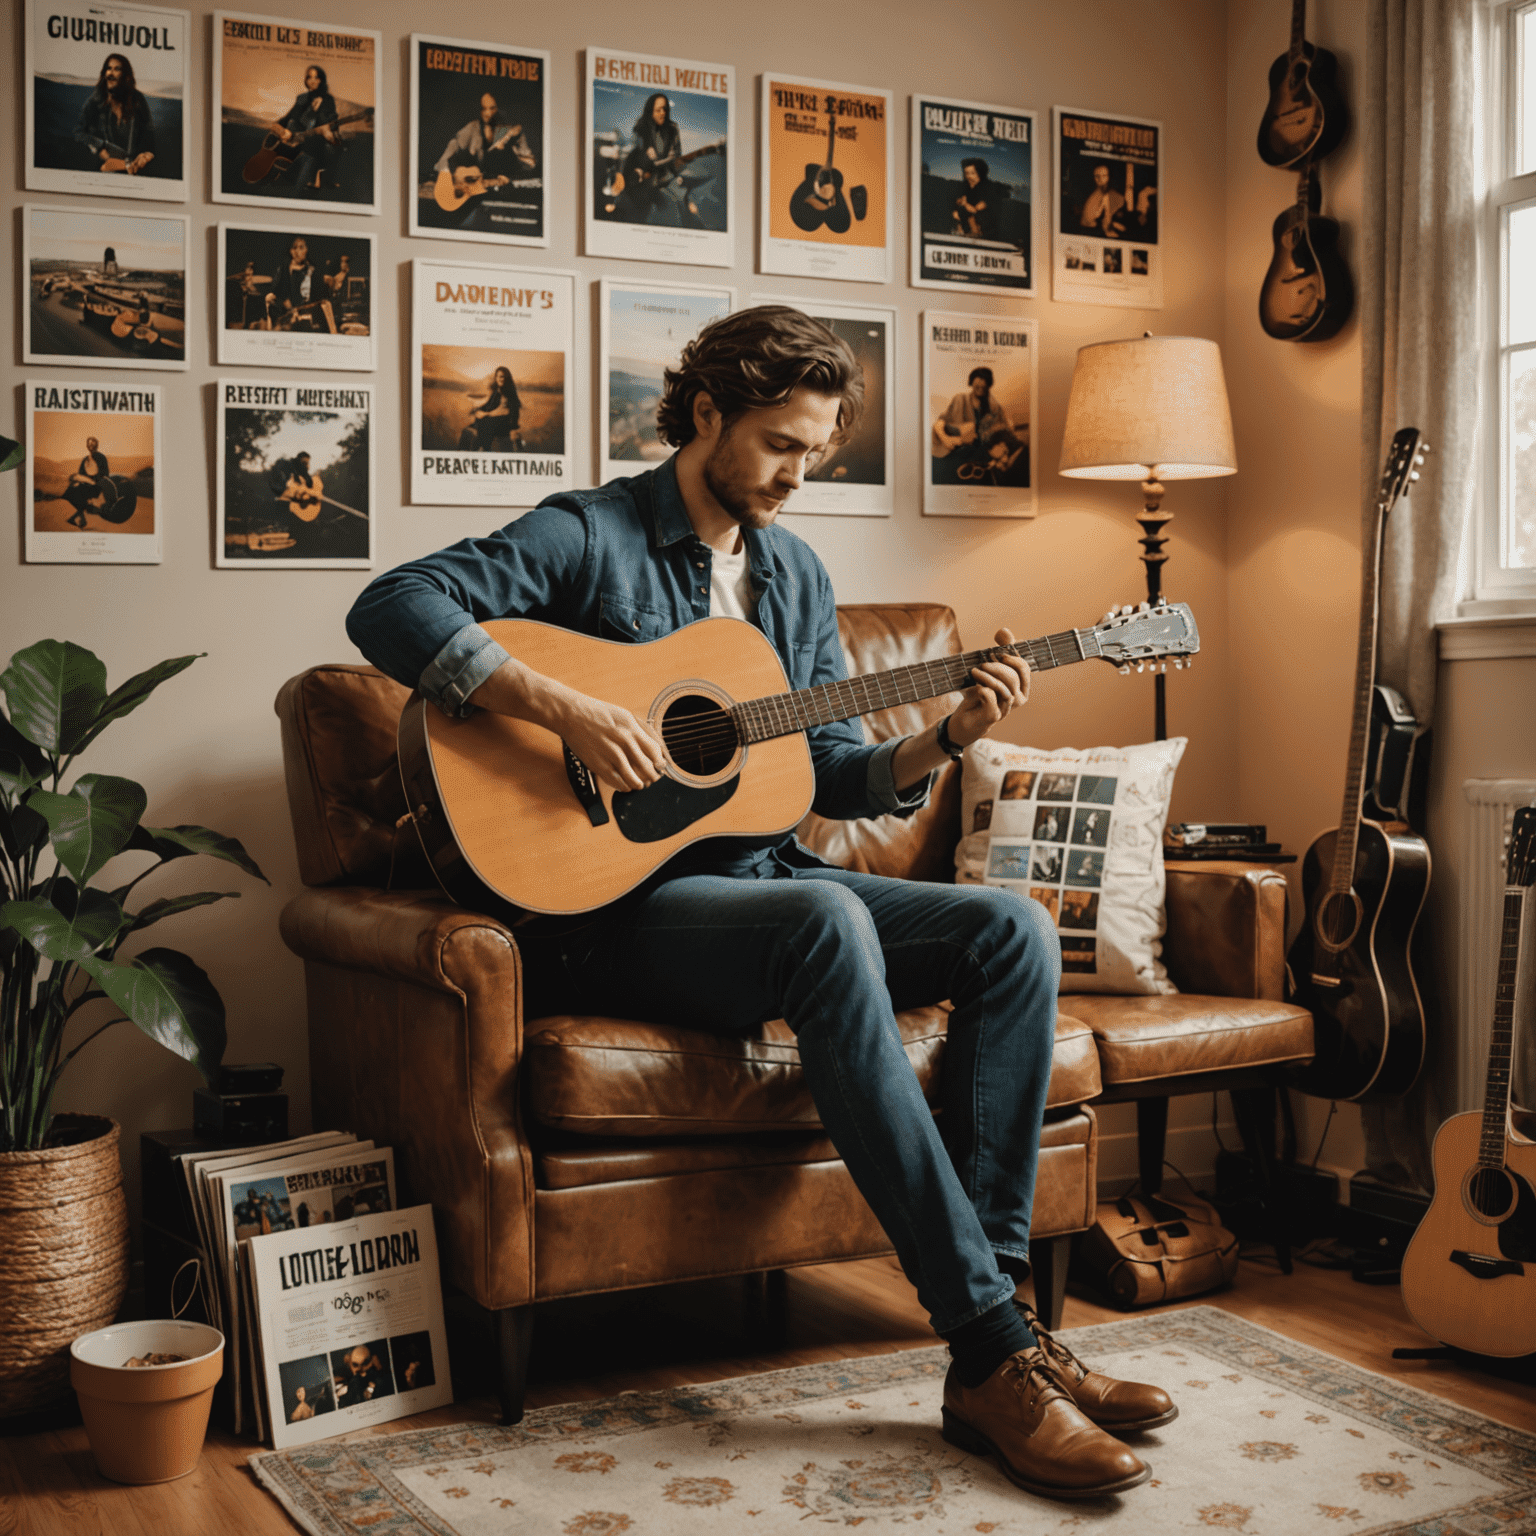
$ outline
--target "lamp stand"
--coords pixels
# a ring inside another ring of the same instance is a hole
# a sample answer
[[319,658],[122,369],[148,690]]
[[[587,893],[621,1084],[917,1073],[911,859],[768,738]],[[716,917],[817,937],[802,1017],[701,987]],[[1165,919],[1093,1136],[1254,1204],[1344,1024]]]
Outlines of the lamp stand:
[[[1165,487],[1154,474],[1141,483],[1145,508],[1136,518],[1145,535],[1139,540],[1144,552],[1142,557],[1146,570],[1148,602],[1155,605],[1162,600],[1161,568],[1167,560],[1165,530],[1174,515],[1160,509]],[[1162,670],[1154,674],[1155,740],[1166,740],[1166,676]]]

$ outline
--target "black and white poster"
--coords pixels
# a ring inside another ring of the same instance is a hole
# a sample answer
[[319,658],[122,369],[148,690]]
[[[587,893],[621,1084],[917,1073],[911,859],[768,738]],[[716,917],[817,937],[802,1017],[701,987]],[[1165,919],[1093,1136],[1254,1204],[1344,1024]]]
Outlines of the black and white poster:
[[126,4],[25,0],[24,178],[27,189],[174,202],[187,201],[187,120],[191,43],[188,11]]
[[1038,390],[1038,329],[1036,321],[996,315],[926,311],[923,316],[924,352],[923,385],[927,430],[923,511],[927,515],[999,517],[1035,516],[1036,492],[1031,455],[1031,409]]
[[689,62],[669,56],[648,56],[592,47],[586,50],[587,186],[584,251],[585,255],[729,267],[735,260],[735,231],[732,216],[735,136],[734,71],[730,65]]
[[26,560],[38,563],[160,563],[162,550],[162,530],[156,488],[163,471],[160,424],[163,406],[159,387],[140,383],[80,385],[30,379],[23,384],[27,406],[26,509],[25,534]]
[[894,512],[895,448],[894,396],[890,387],[895,371],[895,332],[898,315],[894,309],[836,303],[791,296],[752,295],[753,304],[787,304],[821,322],[850,348],[861,369],[865,389],[864,408],[859,421],[846,441],[833,443],[816,463],[807,468],[803,482],[785,506],[788,513],[890,516]]
[[911,269],[913,286],[939,288],[967,287],[1033,298],[1036,288],[1032,225],[1035,178],[1036,113],[925,95],[913,95],[911,102]]
[[374,481],[370,386],[344,382],[258,382],[247,379],[217,380],[218,415],[216,564],[222,568],[367,568],[372,564]]
[[1154,121],[1056,106],[1053,110],[1056,148],[1056,180],[1052,238],[1053,296],[1056,300],[1138,308],[1163,307],[1163,272],[1160,242],[1160,215],[1163,198],[1162,125]]
[[549,52],[415,34],[411,38],[410,144],[415,157],[407,193],[410,235],[430,238],[536,246],[548,245]]
[[381,35],[375,31],[281,18],[217,12],[213,16],[212,194],[214,201],[264,207],[282,202],[338,212],[377,214],[381,136]]
[[411,444],[411,501],[419,505],[534,506],[550,493],[575,488],[572,409],[575,278],[568,272],[417,260],[412,263],[413,309]]
[[329,229],[258,226],[222,223],[218,227],[218,362],[283,368],[370,371],[375,367],[373,284],[375,267],[374,237],[333,224]]
[[31,363],[122,369],[184,370],[188,366],[186,342],[188,220],[183,216],[108,213],[98,209],[27,206],[23,208],[23,261],[27,285],[22,310],[24,360]]

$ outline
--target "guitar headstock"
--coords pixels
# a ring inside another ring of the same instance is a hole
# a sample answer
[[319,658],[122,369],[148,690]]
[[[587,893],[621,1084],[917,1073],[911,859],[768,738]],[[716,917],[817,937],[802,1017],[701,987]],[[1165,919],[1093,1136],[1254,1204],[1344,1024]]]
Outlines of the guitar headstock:
[[1515,809],[1507,855],[1507,884],[1513,886],[1529,886],[1536,883],[1536,806],[1526,806]]
[[1383,515],[1389,512],[1399,497],[1408,494],[1412,483],[1419,479],[1419,470],[1431,448],[1422,439],[1417,428],[1407,427],[1399,430],[1392,440],[1383,469],[1378,494],[1378,507]]
[[1197,653],[1200,645],[1198,628],[1188,604],[1160,602],[1154,606],[1144,602],[1138,607],[1113,608],[1091,631],[1098,639],[1101,656],[1126,671],[1134,664],[1139,671],[1148,663],[1173,656],[1176,670],[1191,664],[1185,659]]

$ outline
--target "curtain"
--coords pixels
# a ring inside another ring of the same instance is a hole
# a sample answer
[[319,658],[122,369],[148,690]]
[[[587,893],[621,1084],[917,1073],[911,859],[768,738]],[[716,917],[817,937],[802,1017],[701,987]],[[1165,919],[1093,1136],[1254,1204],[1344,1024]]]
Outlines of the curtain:
[[[1370,0],[1361,112],[1365,191],[1360,265],[1363,518],[1368,551],[1385,448],[1398,427],[1416,425],[1433,448],[1420,480],[1388,520],[1382,571],[1378,677],[1404,693],[1422,725],[1434,717],[1438,621],[1452,616],[1465,587],[1480,448],[1485,298],[1479,279],[1481,158],[1480,81],[1484,0]],[[1431,952],[1417,970],[1429,1024],[1430,1052],[1418,1083],[1405,1100],[1364,1110],[1368,1172],[1393,1182],[1431,1188],[1429,1149],[1436,1126],[1455,1106],[1442,1101],[1452,1081],[1454,1007],[1437,985],[1442,969]]]

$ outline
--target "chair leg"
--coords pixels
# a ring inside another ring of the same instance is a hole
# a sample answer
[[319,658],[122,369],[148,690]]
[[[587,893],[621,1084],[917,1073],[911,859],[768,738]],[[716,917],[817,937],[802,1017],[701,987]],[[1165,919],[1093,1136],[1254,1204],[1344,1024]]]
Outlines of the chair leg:
[[523,1417],[534,1307],[527,1305],[498,1310],[492,1314],[498,1357],[499,1390],[502,1408],[502,1423],[509,1425],[520,1423]]
[[787,1296],[787,1271],[782,1269],[749,1272],[742,1277],[743,1331],[749,1343],[767,1349],[782,1348],[787,1337],[788,1325]]
[[1066,1283],[1072,1240],[1066,1235],[1051,1238],[1035,1239],[1031,1244],[1030,1257],[1036,1312],[1048,1328],[1054,1330],[1060,1327],[1064,1304]]
[[1274,1089],[1268,1086],[1231,1091],[1234,1114],[1245,1149],[1256,1165],[1279,1267],[1287,1276],[1293,1272],[1290,1244],[1290,1226],[1289,1213],[1275,1170],[1275,1130],[1276,1106]]
[[1137,1099],[1136,1104],[1137,1114],[1138,1162],[1140,1189],[1143,1198],[1155,1197],[1161,1190],[1169,1106],[1169,1098],[1165,1096]]

